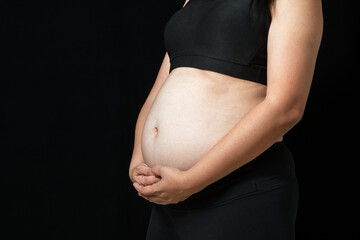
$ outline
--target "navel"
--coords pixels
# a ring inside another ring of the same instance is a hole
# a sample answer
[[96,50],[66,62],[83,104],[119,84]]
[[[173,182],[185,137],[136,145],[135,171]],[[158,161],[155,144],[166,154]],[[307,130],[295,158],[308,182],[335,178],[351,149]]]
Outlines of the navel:
[[158,133],[159,130],[157,126],[154,126],[152,130],[152,131],[155,137],[156,135],[157,137]]

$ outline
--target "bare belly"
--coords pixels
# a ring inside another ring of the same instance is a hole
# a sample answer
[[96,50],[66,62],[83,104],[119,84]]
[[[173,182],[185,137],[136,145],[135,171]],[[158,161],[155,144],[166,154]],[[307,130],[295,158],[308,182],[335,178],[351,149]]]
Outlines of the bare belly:
[[191,167],[205,155],[221,138],[227,134],[244,115],[265,98],[266,92],[266,86],[257,83],[236,78],[215,72],[186,67],[181,67],[173,70],[164,83],[153,103],[146,120],[143,129],[141,141],[142,152],[144,160],[149,166],[160,165],[172,166],[185,170]]

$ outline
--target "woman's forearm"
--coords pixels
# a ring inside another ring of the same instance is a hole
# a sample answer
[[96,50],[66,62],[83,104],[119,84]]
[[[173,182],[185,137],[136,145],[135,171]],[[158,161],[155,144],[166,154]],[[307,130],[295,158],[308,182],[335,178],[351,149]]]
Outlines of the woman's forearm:
[[295,109],[286,109],[279,104],[272,102],[268,100],[264,100],[255,107],[236,124],[219,142],[210,149],[204,157],[191,168],[185,172],[185,178],[188,185],[195,192],[197,192],[247,163],[262,153],[293,127],[301,118],[302,112]]

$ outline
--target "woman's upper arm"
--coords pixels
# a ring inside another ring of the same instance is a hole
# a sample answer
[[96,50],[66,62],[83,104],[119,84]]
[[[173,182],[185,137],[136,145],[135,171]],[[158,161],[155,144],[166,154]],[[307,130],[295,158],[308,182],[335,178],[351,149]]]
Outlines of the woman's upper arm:
[[322,5],[321,0],[277,0],[272,10],[272,20],[269,31],[268,42],[267,99],[274,101],[288,110],[295,109],[299,111],[301,115],[304,111],[314,72],[316,60],[322,37],[323,24]]

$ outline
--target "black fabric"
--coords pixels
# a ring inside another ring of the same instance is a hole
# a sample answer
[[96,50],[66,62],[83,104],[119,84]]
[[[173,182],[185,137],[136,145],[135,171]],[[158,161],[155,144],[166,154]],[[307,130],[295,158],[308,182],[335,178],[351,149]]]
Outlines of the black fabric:
[[163,240],[167,239],[178,240],[204,239],[223,240],[241,239],[252,240],[288,240],[295,239],[295,224],[298,206],[298,184],[295,172],[295,166],[292,154],[282,142],[277,142],[257,158],[199,192],[193,195],[184,201],[177,204],[161,205],[153,204],[146,240]]
[[173,14],[167,23],[164,29],[164,44],[170,58],[170,72],[174,69],[180,67],[191,67],[213,71],[239,78],[260,83],[266,85],[267,83],[266,75],[267,59],[267,42],[268,32],[271,20],[269,15],[264,17],[255,6],[250,4],[250,0],[191,0],[182,8]]

